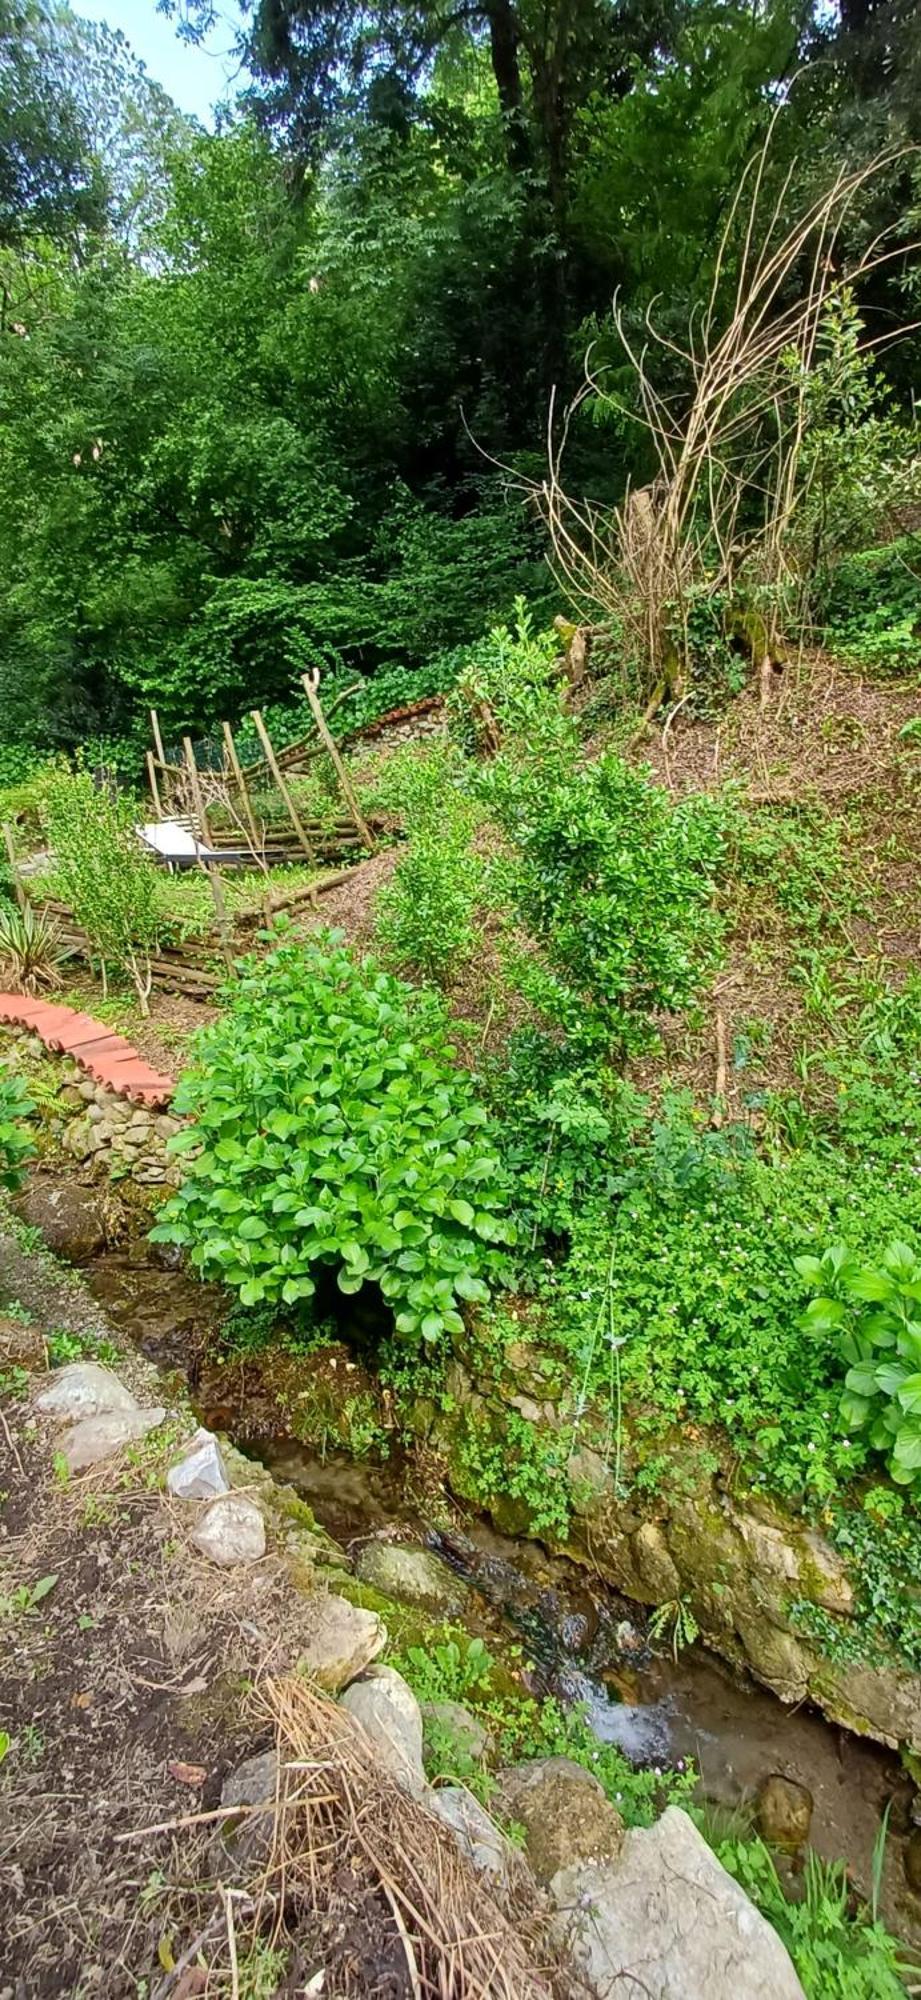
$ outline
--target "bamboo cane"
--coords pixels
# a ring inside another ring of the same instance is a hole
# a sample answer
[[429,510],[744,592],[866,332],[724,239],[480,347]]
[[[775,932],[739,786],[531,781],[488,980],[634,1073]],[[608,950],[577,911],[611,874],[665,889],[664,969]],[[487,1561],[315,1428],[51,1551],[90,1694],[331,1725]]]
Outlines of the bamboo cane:
[[363,842],[370,852],[376,851],[376,844],[370,829],[362,813],[357,797],[324,716],[318,695],[319,679],[319,669],[314,669],[312,673],[302,675],[302,683],[319,733],[334,766],[342,794]]

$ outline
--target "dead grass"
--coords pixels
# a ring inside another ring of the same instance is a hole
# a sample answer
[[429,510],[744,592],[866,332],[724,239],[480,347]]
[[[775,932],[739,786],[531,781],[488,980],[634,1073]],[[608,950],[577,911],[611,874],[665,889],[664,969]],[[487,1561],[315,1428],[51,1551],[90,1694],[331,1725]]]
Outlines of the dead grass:
[[[274,1727],[278,1774],[267,1839],[268,1852],[258,1888],[240,1928],[243,1937],[265,1936],[299,1956],[299,1939],[321,1925],[328,1934],[331,1914],[343,1897],[354,1902],[357,1886],[376,1914],[376,1965],[364,1962],[348,1929],[327,1944],[322,1991],[346,2000],[384,1992],[436,2000],[547,2000],[562,1989],[551,1973],[540,1969],[543,1914],[537,1892],[517,1870],[500,1907],[457,1846],[452,1834],[425,1804],[412,1798],[367,1753],[367,1743],[349,1715],[299,1678],[263,1679],[254,1698]],[[226,1950],[241,1949],[234,1920],[228,1915]],[[308,1972],[302,1958],[296,1976]]]

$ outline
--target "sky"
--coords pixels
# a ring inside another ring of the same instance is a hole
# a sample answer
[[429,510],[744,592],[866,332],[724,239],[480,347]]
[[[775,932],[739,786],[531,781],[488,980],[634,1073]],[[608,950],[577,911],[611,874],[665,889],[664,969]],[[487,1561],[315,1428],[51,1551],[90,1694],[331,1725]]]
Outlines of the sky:
[[240,79],[233,47],[239,17],[236,0],[219,0],[219,19],[202,46],[191,46],[179,40],[173,23],[157,11],[156,0],[71,0],[72,11],[83,18],[106,23],[113,29],[120,29],[147,67],[148,74],[165,89],[181,110],[195,115],[203,123],[211,126],[213,102],[232,94]]

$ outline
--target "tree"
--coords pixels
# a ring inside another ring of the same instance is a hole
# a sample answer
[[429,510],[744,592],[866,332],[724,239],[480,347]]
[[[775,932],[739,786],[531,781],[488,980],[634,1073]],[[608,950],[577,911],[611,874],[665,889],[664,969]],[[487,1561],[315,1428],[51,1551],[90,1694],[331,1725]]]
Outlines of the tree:
[[99,224],[104,212],[104,189],[81,110],[60,60],[54,16],[42,0],[0,0],[0,244],[18,243],[30,232],[70,238],[77,232]]

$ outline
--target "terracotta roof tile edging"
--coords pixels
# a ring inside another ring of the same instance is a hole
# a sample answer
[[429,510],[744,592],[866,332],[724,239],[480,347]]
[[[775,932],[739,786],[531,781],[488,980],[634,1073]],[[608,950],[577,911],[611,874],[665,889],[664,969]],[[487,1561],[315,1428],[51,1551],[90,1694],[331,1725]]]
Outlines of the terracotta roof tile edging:
[[86,1073],[115,1093],[138,1105],[153,1107],[170,1103],[175,1086],[174,1079],[150,1067],[128,1040],[113,1033],[109,1026],[62,1004],[36,1000],[24,995],[0,993],[0,1023],[25,1027],[35,1034],[55,1053],[71,1054]]

